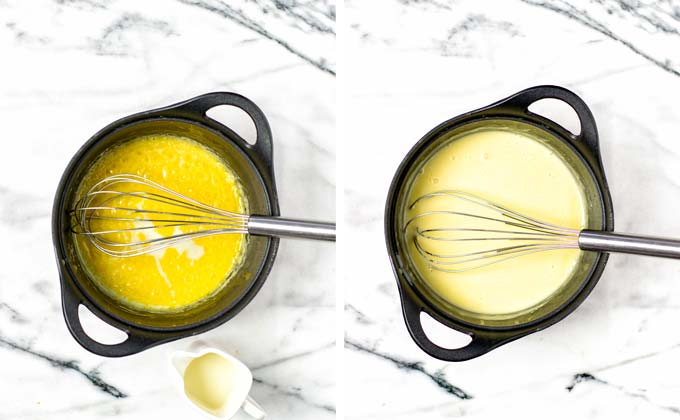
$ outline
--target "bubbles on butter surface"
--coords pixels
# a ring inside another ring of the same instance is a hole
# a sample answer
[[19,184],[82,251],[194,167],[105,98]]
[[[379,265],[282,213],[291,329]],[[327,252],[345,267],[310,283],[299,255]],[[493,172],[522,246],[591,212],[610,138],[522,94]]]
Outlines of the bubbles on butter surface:
[[[243,249],[242,235],[221,238],[203,238],[196,240],[179,242],[168,248],[153,253],[128,259],[111,258],[94,249],[85,241],[78,243],[79,256],[98,278],[97,282],[107,293],[131,306],[158,311],[175,310],[194,303],[221,287],[236,264]],[[217,207],[243,212],[242,208],[247,206],[242,190],[222,181],[229,178],[236,185],[237,179],[214,152],[192,140],[173,136],[162,135],[137,138],[107,150],[92,167],[79,187],[79,192],[109,175],[129,173],[142,176]],[[122,242],[145,241],[182,232],[169,227],[157,229],[152,227],[141,232],[127,232],[115,240]],[[139,201],[128,198],[120,201],[117,206],[135,208]],[[147,225],[153,223],[140,220],[140,224]],[[184,168],[177,171],[180,160]]]

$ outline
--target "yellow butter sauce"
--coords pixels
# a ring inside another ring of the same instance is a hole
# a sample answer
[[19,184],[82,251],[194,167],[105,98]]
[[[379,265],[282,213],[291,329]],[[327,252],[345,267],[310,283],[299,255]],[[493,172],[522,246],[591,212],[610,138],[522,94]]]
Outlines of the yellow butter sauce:
[[[410,188],[408,203],[427,193],[444,190],[461,190],[481,197],[539,220],[565,227],[580,229],[586,225],[586,204],[579,182],[565,162],[546,145],[524,134],[498,129],[476,131],[452,140],[426,162]],[[546,251],[516,258],[461,273],[449,273],[433,270],[425,259],[416,250],[412,240],[408,240],[409,252],[418,271],[428,287],[444,300],[461,309],[480,314],[509,314],[533,307],[551,296],[569,279],[579,260],[581,251],[574,249]],[[423,212],[440,210],[452,205],[450,201],[434,199],[424,201],[405,214],[405,220]],[[451,227],[451,217],[433,216],[418,221],[419,228]],[[484,221],[461,217],[456,219],[456,228],[485,228]],[[432,241],[430,251],[436,254],[451,254],[450,243]],[[458,211],[480,212],[479,208],[461,207]]]
[[[229,234],[204,237],[185,241],[174,246],[146,255],[122,258],[109,256],[96,249],[84,236],[76,236],[75,241],[78,254],[86,268],[103,291],[125,304],[138,309],[161,312],[182,310],[208,297],[226,284],[230,275],[240,264],[245,246],[245,235]],[[155,135],[133,139],[108,150],[93,164],[80,183],[76,196],[80,197],[99,181],[114,174],[137,174],[203,203],[222,209],[242,213],[247,212],[247,204],[240,184],[236,176],[215,153],[196,142],[187,138],[168,135]],[[130,208],[168,210],[167,205],[129,196],[108,204]],[[135,239],[150,239],[190,231],[187,227],[166,228],[134,232]],[[99,222],[97,229],[108,230],[135,227],[134,223],[118,221]],[[139,190],[138,186],[124,186],[130,191]]]

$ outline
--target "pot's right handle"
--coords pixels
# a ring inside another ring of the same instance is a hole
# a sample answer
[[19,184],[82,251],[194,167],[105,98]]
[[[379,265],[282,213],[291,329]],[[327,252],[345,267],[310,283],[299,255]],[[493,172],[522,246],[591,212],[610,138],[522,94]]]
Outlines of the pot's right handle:
[[207,112],[212,108],[222,105],[228,105],[236,107],[242,110],[248,114],[254,123],[256,130],[256,141],[254,145],[247,142],[239,135],[235,133],[240,145],[245,148],[255,150],[260,157],[266,162],[272,174],[273,162],[273,142],[271,129],[264,113],[256,104],[249,99],[239,94],[231,92],[214,92],[201,95],[183,102],[172,107],[192,114],[204,120],[208,120],[214,123],[220,124],[219,122],[207,116]]
[[[582,142],[599,157],[599,142],[597,129],[594,117],[586,104],[578,95],[567,89],[559,86],[549,85],[542,85],[528,88],[513,95],[501,101],[499,105],[515,108],[519,108],[525,113],[535,117],[537,114],[531,113],[528,109],[531,104],[543,99],[555,99],[560,100],[568,104],[576,113],[580,121],[581,131],[578,135],[573,136]],[[562,127],[565,131],[570,132],[566,128]],[[548,119],[555,124],[557,123]],[[540,117],[546,119],[545,117],[539,116]]]
[[441,360],[452,362],[457,362],[464,361],[478,357],[492,350],[505,342],[478,334],[465,332],[472,337],[472,341],[463,347],[455,349],[448,349],[437,345],[430,340],[423,329],[420,316],[422,311],[430,314],[426,309],[420,306],[410,297],[405,295],[409,292],[402,291],[401,295],[403,314],[408,331],[415,342],[421,349],[431,356]]

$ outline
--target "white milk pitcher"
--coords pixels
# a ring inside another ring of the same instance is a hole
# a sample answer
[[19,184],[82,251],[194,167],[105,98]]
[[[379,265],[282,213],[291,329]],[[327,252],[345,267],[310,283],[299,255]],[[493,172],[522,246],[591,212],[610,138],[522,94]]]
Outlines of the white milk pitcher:
[[191,404],[213,419],[230,419],[241,409],[255,419],[261,419],[265,417],[265,411],[248,394],[251,388],[253,379],[252,374],[248,367],[236,358],[218,349],[207,347],[202,347],[197,352],[181,351],[176,351],[171,354],[170,360],[181,379],[183,394]]

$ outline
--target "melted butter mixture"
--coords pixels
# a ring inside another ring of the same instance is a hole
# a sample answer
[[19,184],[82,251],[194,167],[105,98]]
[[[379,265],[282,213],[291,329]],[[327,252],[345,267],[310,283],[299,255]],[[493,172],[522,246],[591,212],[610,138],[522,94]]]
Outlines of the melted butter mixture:
[[[549,148],[533,138],[513,132],[495,129],[474,132],[452,140],[427,161],[412,185],[408,200],[409,206],[418,197],[428,193],[444,190],[462,190],[542,221],[570,228],[581,229],[586,225],[585,201],[580,184],[565,162]],[[457,307],[474,313],[494,315],[513,313],[531,308],[547,299],[569,279],[581,256],[579,249],[562,249],[536,253],[457,273],[450,273],[433,270],[427,260],[416,250],[411,236],[408,240],[409,252],[419,273],[429,288],[446,301]],[[405,220],[428,211],[447,210],[485,214],[480,208],[461,201],[438,198],[419,203],[405,215]],[[417,220],[416,224],[419,229],[455,227],[460,228],[493,228],[484,221],[472,218],[436,215]],[[432,241],[428,243],[429,251],[438,254],[458,254],[475,251],[471,242],[457,242]],[[485,242],[485,249],[511,244],[496,243],[494,247]],[[406,235],[414,235],[410,228]]]
[[[130,306],[144,310],[157,312],[181,310],[206,298],[224,286],[230,275],[240,264],[245,246],[245,236],[240,234],[224,234],[183,241],[173,246],[145,255],[121,258],[109,256],[98,250],[84,236],[76,235],[76,249],[84,265],[104,292]],[[107,151],[97,160],[82,180],[77,193],[79,198],[99,181],[114,174],[134,174],[139,175],[195,200],[222,209],[246,214],[247,205],[239,182],[236,177],[216,154],[190,139],[166,135],[155,135],[131,140]],[[126,233],[113,239],[126,243],[137,240],[148,240],[197,230],[187,227],[175,226],[140,230]],[[178,211],[167,205],[127,195],[107,205],[145,210]],[[93,221],[93,230],[112,230],[152,226],[154,222],[144,221],[145,213],[137,213],[138,221]],[[144,187],[125,185],[116,189],[122,191],[140,191]]]

